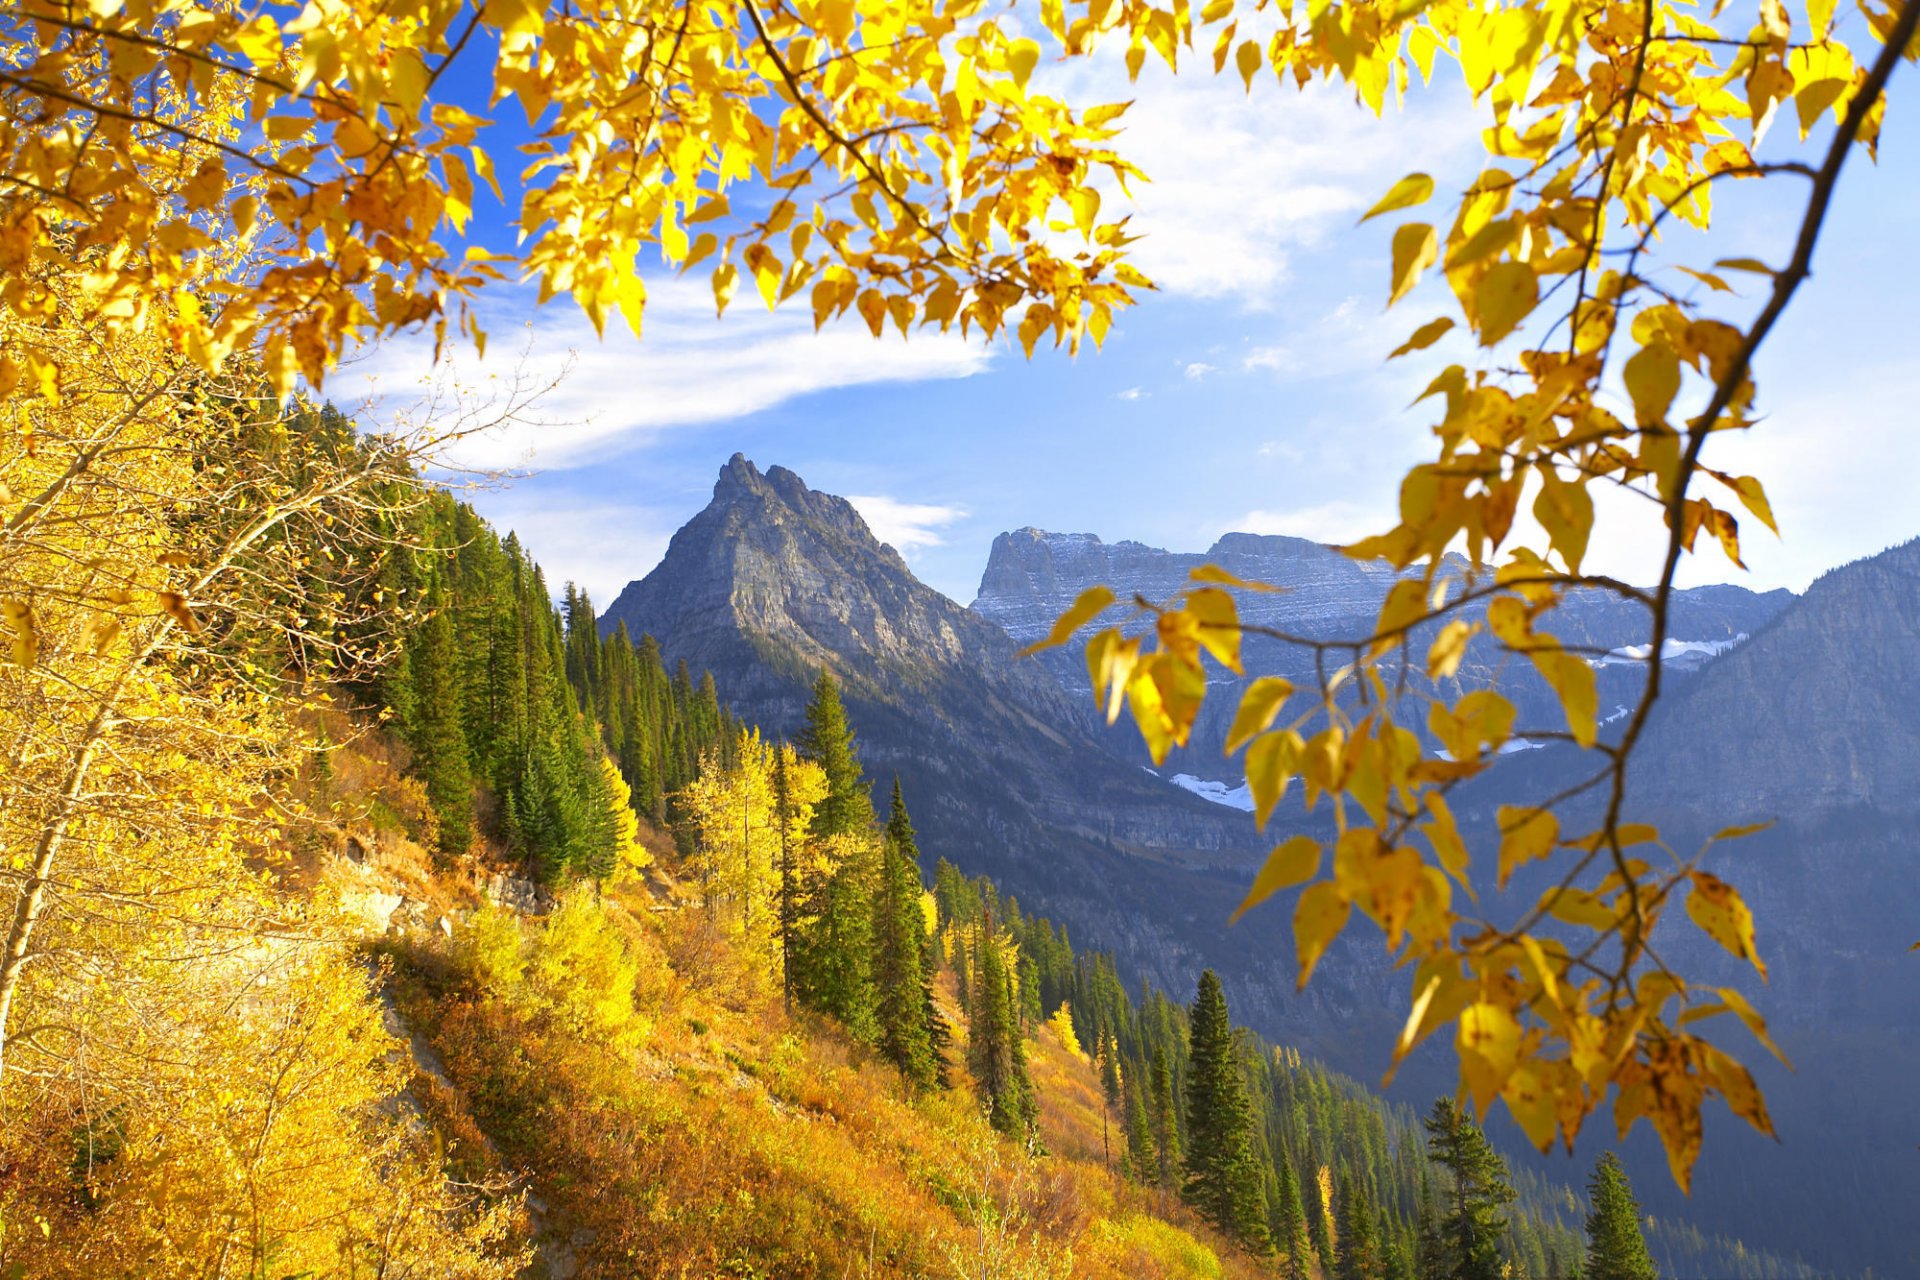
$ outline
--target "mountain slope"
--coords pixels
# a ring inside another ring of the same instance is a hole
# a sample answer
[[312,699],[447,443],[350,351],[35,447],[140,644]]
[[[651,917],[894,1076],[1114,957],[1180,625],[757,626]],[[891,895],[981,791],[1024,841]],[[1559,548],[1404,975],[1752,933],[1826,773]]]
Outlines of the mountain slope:
[[[1656,708],[1629,770],[1628,818],[1657,822],[1672,849],[1689,857],[1715,832],[1731,825],[1772,821],[1763,832],[1714,846],[1703,865],[1735,885],[1753,911],[1767,983],[1707,939],[1679,909],[1669,911],[1654,939],[1663,956],[1687,975],[1745,989],[1796,1068],[1789,1073],[1735,1028],[1724,1041],[1758,1076],[1782,1141],[1773,1143],[1732,1122],[1710,1127],[1690,1201],[1652,1177],[1636,1182],[1649,1212],[1687,1214],[1830,1266],[1920,1276],[1920,1240],[1909,1211],[1920,1190],[1911,1086],[1920,1056],[1920,958],[1907,950],[1920,934],[1920,836],[1920,541],[1826,573],[1744,643],[1676,684]],[[1583,762],[1558,747],[1514,761],[1506,779],[1463,795],[1457,809],[1484,842],[1492,838],[1496,806],[1519,793],[1549,794],[1580,775]],[[1597,801],[1565,818],[1576,831],[1598,820]],[[1658,1162],[1648,1142],[1641,1168]]]
[[775,735],[797,732],[810,685],[821,666],[838,676],[871,778],[904,780],[926,848],[974,874],[990,874],[1017,897],[1039,901],[1075,935],[1114,949],[1124,971],[1181,990],[1205,966],[1226,973],[1233,1006],[1252,1025],[1300,1040],[1319,1028],[1365,1025],[1387,1036],[1386,966],[1374,955],[1296,998],[1285,921],[1273,918],[1224,929],[1264,847],[1244,814],[1201,801],[1114,754],[1096,736],[1086,701],[1072,696],[1036,662],[1015,660],[1015,644],[999,626],[916,581],[898,555],[878,542],[845,500],[814,491],[783,467],[761,471],[738,455],[721,471],[711,503],[675,535],[661,564],[622,592],[599,623],[654,635],[666,655],[712,671],[737,715]]
[[[1359,562],[1325,545],[1299,538],[1235,533],[1224,535],[1205,554],[1171,552],[1130,541],[1108,544],[1089,534],[1060,534],[1026,528],[996,538],[972,610],[1003,625],[1018,644],[1032,643],[1089,585],[1108,584],[1124,601],[1136,595],[1159,602],[1192,585],[1188,573],[1202,564],[1215,564],[1242,578],[1283,587],[1276,593],[1241,593],[1238,600],[1244,622],[1316,640],[1364,638],[1397,574],[1382,562]],[[1604,591],[1571,592],[1547,625],[1567,643],[1614,655],[1596,664],[1602,715],[1635,700],[1644,668],[1619,651],[1645,642],[1649,625],[1644,609]],[[1761,629],[1793,597],[1783,589],[1759,594],[1736,586],[1709,586],[1677,592],[1673,606],[1673,634],[1683,641],[1673,665],[1690,670]],[[1560,720],[1553,695],[1531,669],[1503,662],[1493,646],[1482,638],[1471,645],[1459,678],[1462,688],[1495,683],[1517,704],[1521,726],[1554,725]],[[1241,681],[1217,672],[1213,691],[1178,767],[1206,778],[1238,782],[1238,770],[1221,752]],[[1312,650],[1254,634],[1244,639],[1247,670],[1254,674],[1279,674],[1304,684],[1315,678]],[[1064,688],[1086,698],[1091,687],[1078,644],[1046,652],[1040,658]],[[1110,740],[1116,750],[1135,750],[1132,740],[1115,734]]]

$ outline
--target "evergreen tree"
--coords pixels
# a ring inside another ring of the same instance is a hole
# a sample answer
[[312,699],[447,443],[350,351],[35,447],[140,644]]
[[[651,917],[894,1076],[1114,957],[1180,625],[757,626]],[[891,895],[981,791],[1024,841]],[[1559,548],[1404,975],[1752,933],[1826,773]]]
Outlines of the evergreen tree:
[[1144,1185],[1155,1185],[1159,1176],[1159,1164],[1141,1072],[1129,1071],[1124,1088],[1126,1107],[1126,1130],[1129,1173]]
[[415,752],[415,771],[423,780],[438,823],[438,848],[443,857],[464,854],[471,843],[473,798],[468,745],[463,727],[454,626],[446,591],[437,589],[430,599],[428,615],[416,633],[409,665],[411,682],[409,742]]
[[1499,1280],[1501,1273],[1500,1241],[1509,1227],[1503,1209],[1516,1198],[1503,1162],[1473,1120],[1448,1096],[1437,1099],[1426,1120],[1430,1157],[1451,1175],[1451,1193],[1441,1219],[1434,1280]]
[[916,918],[921,922],[916,934],[921,947],[920,972],[920,1000],[932,1066],[932,1082],[940,1088],[950,1087],[948,1056],[952,1042],[952,1030],[939,1011],[936,996],[936,978],[940,965],[940,950],[936,930],[926,928],[920,901],[925,890],[916,835],[906,808],[899,779],[895,776],[886,836],[911,874],[914,888],[913,902]]
[[1163,1192],[1175,1188],[1178,1174],[1184,1164],[1183,1150],[1174,1085],[1165,1045],[1155,1046],[1151,1082],[1151,1111],[1153,1144],[1158,1164],[1155,1180]]
[[1281,1254],[1282,1273],[1292,1280],[1305,1280],[1309,1273],[1308,1260],[1311,1250],[1300,1186],[1291,1158],[1283,1152],[1277,1161],[1278,1169],[1270,1219],[1275,1243]]
[[1639,1219],[1639,1210],[1625,1172],[1618,1158],[1609,1151],[1599,1159],[1588,1185],[1591,1210],[1586,1220],[1588,1246],[1582,1280],[1657,1280],[1658,1273],[1646,1245]]
[[[816,839],[862,832],[871,826],[873,819],[871,803],[859,760],[853,731],[848,721],[837,683],[830,672],[822,671],[816,682],[813,697],[805,713],[805,726],[798,743],[803,755],[820,766],[828,779],[828,794],[814,810],[812,831]],[[712,687],[709,676],[702,687]]]
[[969,1024],[969,1065],[987,1107],[991,1125],[1003,1133],[1030,1140],[1038,1109],[1025,1067],[1025,1053],[1018,1025],[1013,978],[993,929],[990,914],[978,929],[974,953],[973,1002]]
[[872,812],[854,741],[835,682],[830,673],[822,672],[806,714],[806,725],[798,744],[803,755],[823,769],[828,790],[814,810],[810,833],[816,845],[831,852],[835,866],[816,886],[804,913],[812,919],[793,951],[795,987],[803,1001],[839,1019],[857,1037],[871,1042],[878,1034],[871,966],[873,881],[879,877],[871,841]]
[[936,1084],[936,1063],[927,1019],[926,922],[921,903],[922,887],[911,825],[897,778],[892,794],[892,809],[882,848],[882,872],[878,891],[874,897],[874,955],[872,967],[880,1047],[917,1089]]
[[1343,1169],[1338,1182],[1338,1256],[1335,1272],[1338,1280],[1384,1280],[1385,1266],[1375,1211],[1366,1193],[1365,1184]]
[[1260,1172],[1252,1150],[1254,1119],[1225,998],[1216,975],[1209,969],[1202,973],[1191,1014],[1186,1089],[1187,1147],[1184,1198],[1210,1221],[1256,1251],[1270,1248]]

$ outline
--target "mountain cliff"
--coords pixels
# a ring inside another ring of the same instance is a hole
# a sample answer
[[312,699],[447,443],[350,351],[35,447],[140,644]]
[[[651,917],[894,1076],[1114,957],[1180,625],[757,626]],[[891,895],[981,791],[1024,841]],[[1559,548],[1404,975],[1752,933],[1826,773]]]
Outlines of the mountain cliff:
[[[1097,583],[1111,586],[1122,599],[1166,600],[1191,585],[1189,572],[1210,563],[1243,578],[1284,588],[1274,593],[1239,593],[1242,621],[1318,641],[1366,636],[1397,573],[1383,562],[1359,562],[1326,545],[1295,537],[1228,533],[1203,554],[1172,552],[1130,541],[1108,544],[1092,534],[1059,534],[1026,527],[996,538],[972,610],[999,623],[1021,645],[1039,639],[1082,590]],[[1547,624],[1564,642],[1594,651],[1602,716],[1630,704],[1637,696],[1644,670],[1631,648],[1645,643],[1649,622],[1645,610],[1606,591],[1571,592]],[[1670,660],[1680,671],[1692,670],[1756,633],[1793,597],[1783,589],[1760,594],[1736,586],[1708,586],[1675,593]],[[1497,648],[1482,637],[1470,647],[1451,697],[1468,688],[1496,683],[1517,705],[1521,727],[1558,724],[1557,702],[1532,669],[1504,662]],[[1221,753],[1240,682],[1222,671],[1177,767],[1201,778],[1237,783],[1239,770]],[[1283,675],[1303,685],[1314,678],[1314,656],[1303,647],[1258,635],[1244,641],[1248,672]],[[1089,678],[1077,643],[1046,652],[1040,658],[1061,685],[1083,702],[1091,695]],[[1137,751],[1136,739],[1113,733],[1107,741],[1117,751]]]
[[926,849],[1045,908],[1077,936],[1114,951],[1124,970],[1179,990],[1204,966],[1227,973],[1234,1006],[1252,1025],[1295,1038],[1369,1009],[1383,1018],[1386,966],[1355,963],[1351,984],[1317,983],[1308,999],[1293,998],[1288,942],[1284,920],[1223,927],[1264,847],[1245,815],[1198,799],[1110,751],[1094,728],[1087,700],[1072,696],[1038,663],[1015,660],[1016,644],[999,625],[916,581],[898,554],[879,543],[846,500],[813,490],[784,467],[761,471],[737,454],[720,473],[710,504],[676,534],[659,566],[620,593],[599,624],[654,635],[667,656],[712,671],[736,713],[771,734],[797,733],[813,679],[823,667],[839,678],[870,778],[901,777]]

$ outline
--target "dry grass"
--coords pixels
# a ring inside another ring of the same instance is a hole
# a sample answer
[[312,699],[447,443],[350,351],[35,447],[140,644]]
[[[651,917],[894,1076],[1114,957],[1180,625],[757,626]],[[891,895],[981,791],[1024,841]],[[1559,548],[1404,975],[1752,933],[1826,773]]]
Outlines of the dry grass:
[[987,1129],[957,1062],[955,1090],[913,1097],[895,1071],[821,1019],[783,1014],[776,992],[755,991],[694,908],[660,910],[659,889],[630,883],[604,898],[630,953],[643,959],[634,1024],[648,1028],[642,1042],[625,1045],[568,1030],[532,980],[512,991],[479,991],[460,969],[457,944],[424,941],[402,951],[397,991],[405,1013],[442,1054],[453,1087],[433,1090],[428,1110],[472,1173],[519,1172],[542,1204],[547,1235],[576,1240],[581,1276],[740,1277],[797,1280],[855,1277],[978,1277],[981,1252],[995,1252],[985,1274],[997,1277],[1233,1277],[1269,1274],[1190,1223],[1151,1218],[1152,1197],[1107,1172],[1101,1154],[1102,1094],[1090,1063],[1063,1050],[1044,1028],[1031,1053],[1048,1155],[1032,1161]]

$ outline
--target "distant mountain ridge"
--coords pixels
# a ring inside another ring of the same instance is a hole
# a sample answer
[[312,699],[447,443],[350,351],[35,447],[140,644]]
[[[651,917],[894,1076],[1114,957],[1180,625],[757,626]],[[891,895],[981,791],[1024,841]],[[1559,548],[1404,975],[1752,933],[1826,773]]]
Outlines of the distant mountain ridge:
[[[1383,562],[1358,561],[1327,545],[1296,537],[1229,532],[1204,553],[1171,552],[1129,540],[1110,544],[1089,533],[1059,534],[1028,527],[996,537],[972,610],[1001,624],[1018,644],[1042,638],[1082,590],[1097,584],[1108,585],[1126,602],[1137,596],[1159,603],[1194,585],[1190,572],[1209,563],[1247,580],[1278,586],[1279,592],[1236,594],[1242,621],[1315,640],[1360,639],[1369,634],[1379,607],[1400,574]],[[1649,621],[1644,608],[1602,590],[1571,592],[1544,625],[1566,643],[1611,656],[1595,660],[1603,717],[1637,698],[1644,668],[1619,651],[1645,642]],[[1785,590],[1757,593],[1738,586],[1709,586],[1678,591],[1672,604],[1673,637],[1689,644],[1674,656],[1673,667],[1689,671],[1763,628],[1794,596]],[[1495,683],[1516,703],[1521,727],[1557,725],[1558,703],[1531,669],[1503,662],[1500,652],[1483,638],[1470,647],[1453,693]],[[1220,671],[1179,768],[1232,784],[1239,771],[1221,752],[1241,681]],[[1305,686],[1315,678],[1311,651],[1263,636],[1249,635],[1244,642],[1248,672],[1283,675]],[[1039,655],[1063,688],[1085,700],[1092,690],[1078,643]],[[1135,740],[1118,734],[1108,739],[1115,750],[1127,751]]]

